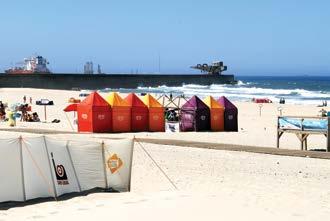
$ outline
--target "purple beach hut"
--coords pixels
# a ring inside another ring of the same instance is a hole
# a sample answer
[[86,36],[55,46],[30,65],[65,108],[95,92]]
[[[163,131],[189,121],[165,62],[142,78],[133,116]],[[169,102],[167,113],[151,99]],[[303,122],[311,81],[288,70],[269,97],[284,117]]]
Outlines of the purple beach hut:
[[181,107],[180,114],[180,131],[206,131],[210,130],[210,111],[207,105],[201,100],[196,96],[194,96],[189,100]]
[[227,97],[222,96],[217,100],[220,104],[224,106],[225,110],[224,111],[224,130],[227,131],[238,131],[238,111],[237,107],[226,98]]

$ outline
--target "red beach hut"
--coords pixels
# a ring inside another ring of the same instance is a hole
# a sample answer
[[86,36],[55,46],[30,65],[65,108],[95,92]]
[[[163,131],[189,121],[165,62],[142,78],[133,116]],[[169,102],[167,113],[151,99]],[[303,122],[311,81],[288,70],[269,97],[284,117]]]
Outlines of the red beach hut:
[[77,105],[78,119],[78,132],[111,132],[111,125],[112,115],[110,106],[97,92],[93,92],[80,103]]
[[111,105],[112,111],[112,131],[115,132],[130,132],[131,130],[131,108],[129,104],[115,92],[112,92],[106,99],[107,102]]
[[142,99],[142,100],[149,110],[149,131],[154,132],[164,132],[165,130],[165,123],[164,108],[154,97],[149,94],[146,94]]
[[148,117],[149,111],[147,106],[142,102],[138,96],[133,93],[130,93],[124,100],[130,105],[131,109],[131,130],[135,132],[148,131],[148,123],[149,125],[148,119],[149,121]]

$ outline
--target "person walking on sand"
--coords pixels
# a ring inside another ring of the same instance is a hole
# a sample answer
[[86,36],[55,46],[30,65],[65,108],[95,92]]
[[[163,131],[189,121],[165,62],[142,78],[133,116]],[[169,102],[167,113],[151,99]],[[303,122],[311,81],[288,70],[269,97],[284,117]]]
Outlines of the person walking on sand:
[[24,94],[23,99],[23,103],[26,103],[26,96]]
[[29,98],[29,102],[32,106],[32,97]]

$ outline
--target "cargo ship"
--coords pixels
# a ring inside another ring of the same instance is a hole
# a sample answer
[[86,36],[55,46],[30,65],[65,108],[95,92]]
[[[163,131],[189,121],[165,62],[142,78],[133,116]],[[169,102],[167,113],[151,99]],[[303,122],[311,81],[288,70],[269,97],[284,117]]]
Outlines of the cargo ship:
[[0,87],[5,88],[35,88],[50,89],[73,90],[81,89],[96,90],[108,88],[117,89],[123,88],[130,89],[128,88],[134,89],[138,87],[155,87],[163,85],[170,86],[181,86],[185,84],[197,84],[201,85],[224,84],[236,84],[237,82],[234,77],[234,75],[225,75],[221,73],[227,70],[227,66],[223,66],[223,62],[218,61],[211,64],[200,64],[190,67],[201,71],[201,74],[85,74],[63,73],[53,73],[47,68],[48,62],[46,59],[41,56],[35,56],[28,59],[24,59],[24,65],[20,67],[16,67],[6,70],[4,74],[0,74]]
[[51,73],[49,69],[47,68],[47,64],[49,64],[49,63],[46,59],[41,56],[33,56],[29,58],[25,58],[22,66],[16,66],[7,70],[5,70],[5,73],[10,74],[29,74],[40,73],[49,74]]

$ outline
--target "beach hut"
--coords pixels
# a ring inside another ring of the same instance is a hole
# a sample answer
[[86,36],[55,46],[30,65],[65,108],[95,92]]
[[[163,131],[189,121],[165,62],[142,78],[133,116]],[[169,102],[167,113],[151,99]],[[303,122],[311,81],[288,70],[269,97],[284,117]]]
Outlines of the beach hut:
[[131,109],[131,130],[135,132],[148,131],[148,121],[149,121],[148,117],[149,111],[147,106],[142,102],[138,96],[133,93],[129,93],[124,100],[130,105]]
[[154,132],[164,132],[165,130],[165,123],[164,108],[154,97],[149,94],[147,94],[141,99],[148,108],[149,112],[149,131]]
[[224,107],[217,102],[212,96],[208,96],[203,100],[205,104],[209,107],[210,111],[210,126],[212,131],[224,131]]
[[224,114],[224,130],[227,131],[238,131],[238,108],[225,97],[223,96],[219,98],[218,101],[225,109]]
[[77,105],[78,121],[78,132],[110,132],[112,128],[111,127],[112,114],[110,105],[96,92],[93,92],[80,103]]
[[107,95],[106,101],[111,105],[112,111],[112,131],[115,132],[130,132],[131,130],[131,108],[129,104],[122,98],[117,94],[119,93],[111,92],[108,97]]
[[186,102],[181,108],[180,113],[180,131],[205,131],[210,130],[210,111],[207,105],[201,100],[196,96],[194,96]]

